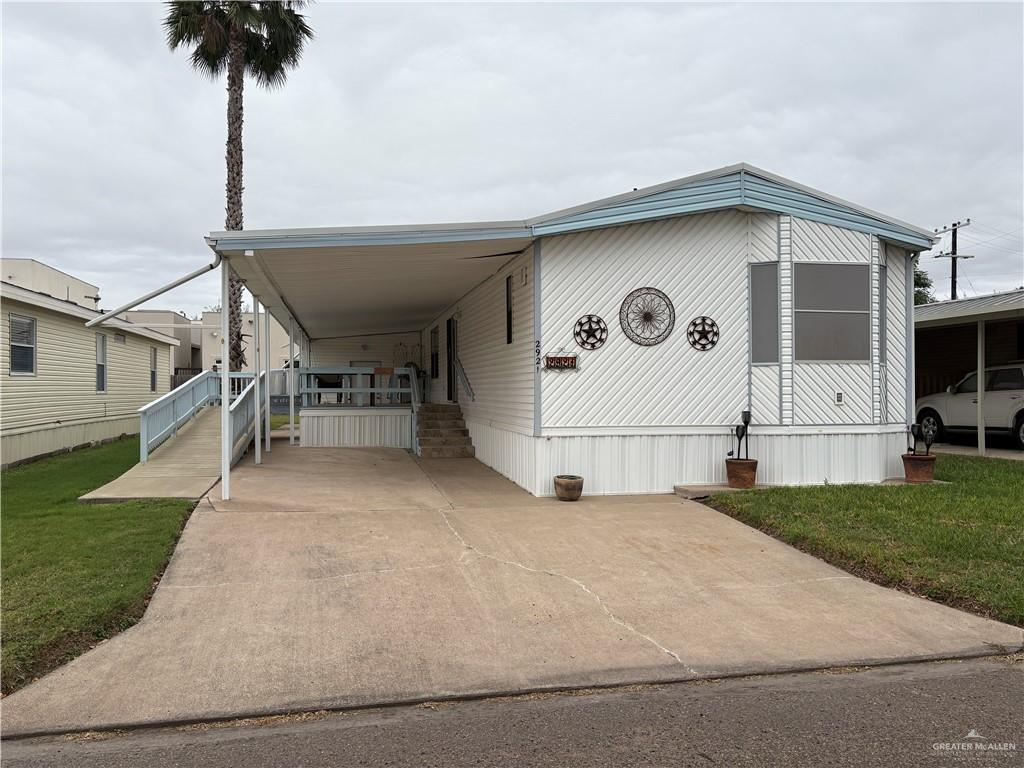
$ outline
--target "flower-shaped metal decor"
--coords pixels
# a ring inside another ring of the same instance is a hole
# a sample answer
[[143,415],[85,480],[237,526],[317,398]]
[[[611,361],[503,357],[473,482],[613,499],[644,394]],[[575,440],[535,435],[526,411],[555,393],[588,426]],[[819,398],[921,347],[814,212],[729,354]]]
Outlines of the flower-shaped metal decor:
[[706,316],[700,316],[693,319],[690,323],[687,330],[687,338],[692,347],[700,351],[705,351],[710,349],[715,346],[720,336],[718,327],[714,320]]
[[675,320],[675,312],[671,301],[665,293],[654,288],[644,287],[632,291],[624,300],[620,308],[620,324],[627,337],[636,344],[644,346],[653,346],[666,340],[673,331]]
[[608,326],[601,317],[591,314],[579,318],[574,327],[574,340],[583,348],[589,350],[596,350],[604,344],[608,336]]

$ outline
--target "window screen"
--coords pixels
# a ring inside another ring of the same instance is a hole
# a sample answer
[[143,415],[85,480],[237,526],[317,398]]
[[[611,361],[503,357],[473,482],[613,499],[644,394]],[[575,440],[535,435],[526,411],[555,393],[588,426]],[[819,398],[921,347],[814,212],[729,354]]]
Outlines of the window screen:
[[106,351],[106,335],[102,334],[96,334],[96,392],[105,392],[107,380]]
[[799,360],[824,361],[828,360],[865,361],[870,360],[870,267],[865,264],[836,264],[796,263],[794,267],[794,336],[795,358]]
[[34,318],[18,316],[11,314],[9,318],[10,342],[10,374],[34,374],[36,358],[36,323]]
[[753,363],[777,363],[779,359],[779,315],[778,266],[777,262],[771,262],[750,265],[751,318],[751,358]]
[[1020,368],[1010,368],[997,370],[990,372],[986,387],[986,391],[1005,391],[1024,390],[1024,369]]

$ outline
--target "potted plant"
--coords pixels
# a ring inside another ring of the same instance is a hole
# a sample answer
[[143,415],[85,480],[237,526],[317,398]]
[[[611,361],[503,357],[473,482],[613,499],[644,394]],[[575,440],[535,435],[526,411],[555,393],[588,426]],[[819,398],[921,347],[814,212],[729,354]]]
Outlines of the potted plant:
[[[749,438],[748,429],[751,419],[751,411],[742,411],[742,424],[736,426],[734,431],[738,441],[736,452],[731,451],[727,452],[726,465],[727,484],[731,488],[746,489],[754,487],[756,479],[757,459],[749,459]],[[746,447],[746,458],[739,458],[745,443]]]
[[[908,452],[902,455],[906,482],[910,484],[919,484],[930,483],[934,481],[934,467],[936,456],[930,453],[930,448],[935,438],[935,429],[923,429],[920,424],[911,424],[910,433],[913,439]],[[918,441],[923,440],[925,447],[924,453],[918,453]]]
[[557,498],[561,501],[577,501],[580,497],[582,493],[583,485],[584,480],[582,476],[567,474],[554,475],[554,484]]

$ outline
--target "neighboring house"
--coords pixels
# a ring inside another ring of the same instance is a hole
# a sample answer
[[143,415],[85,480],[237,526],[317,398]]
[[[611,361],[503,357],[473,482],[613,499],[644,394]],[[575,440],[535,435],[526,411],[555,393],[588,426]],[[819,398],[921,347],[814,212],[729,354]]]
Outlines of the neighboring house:
[[587,493],[662,493],[679,483],[723,482],[725,453],[737,445],[731,433],[745,409],[752,412],[750,455],[759,459],[758,480],[765,483],[875,482],[899,475],[913,406],[912,319],[912,257],[935,243],[933,233],[742,163],[527,220],[406,226],[212,232],[206,240],[286,328],[293,321],[302,344],[302,366],[395,364],[399,343],[428,371],[430,401],[460,403],[477,457],[534,494],[551,496],[553,474],[582,474]]
[[[85,328],[86,321],[100,315],[95,306],[96,288],[36,262],[20,272],[8,264],[27,260],[2,260],[4,280],[0,286],[0,460],[3,466],[138,432],[137,409],[168,391],[171,353],[178,343],[175,338],[120,320],[113,320],[99,329]],[[6,281],[6,277],[22,281],[26,286]]]
[[55,268],[32,259],[22,258],[4,258],[0,262],[1,281],[16,285],[91,309],[98,309],[100,299],[98,287]]
[[[211,370],[216,366],[219,370],[221,354],[220,335],[221,312],[204,311],[198,327],[201,351],[202,370]],[[271,319],[270,358],[272,368],[282,368],[288,360],[288,333],[273,316]],[[242,313],[242,338],[247,370],[252,372],[255,362],[251,349],[253,342],[253,312]],[[265,340],[261,338],[261,344],[266,344]]]
[[202,370],[202,358],[199,339],[193,340],[193,321],[182,313],[170,310],[134,310],[125,313],[125,318],[131,322],[174,337],[179,340],[179,346],[175,348],[170,373],[180,377]]

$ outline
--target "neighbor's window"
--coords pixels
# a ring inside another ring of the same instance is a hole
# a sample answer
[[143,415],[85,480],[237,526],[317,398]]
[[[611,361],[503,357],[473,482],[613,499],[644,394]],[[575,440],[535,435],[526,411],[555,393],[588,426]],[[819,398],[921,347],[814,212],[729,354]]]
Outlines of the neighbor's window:
[[106,392],[107,388],[107,371],[106,348],[106,342],[107,338],[105,334],[96,334],[96,391],[100,393]]
[[10,346],[10,374],[15,375],[32,375],[36,373],[36,322],[34,318],[9,314]]
[[506,344],[511,344],[513,340],[513,302],[512,275],[506,277],[505,292],[506,314]]
[[126,337],[124,334],[116,333],[114,336],[114,343],[124,345],[126,344]]
[[779,315],[778,262],[767,262],[754,264],[750,266],[751,318],[750,342],[751,346],[751,359],[753,363],[779,363]]
[[840,264],[796,263],[794,267],[794,323],[795,359],[799,361],[868,361],[870,357],[870,267],[865,264]]
[[150,392],[157,392],[157,349],[154,347],[150,347]]
[[1020,368],[1010,368],[1006,369],[1001,369],[990,372],[988,380],[986,384],[986,391],[1007,391],[1024,390],[1024,369]]
[[430,332],[430,375],[432,379],[439,379],[439,329],[436,325]]

